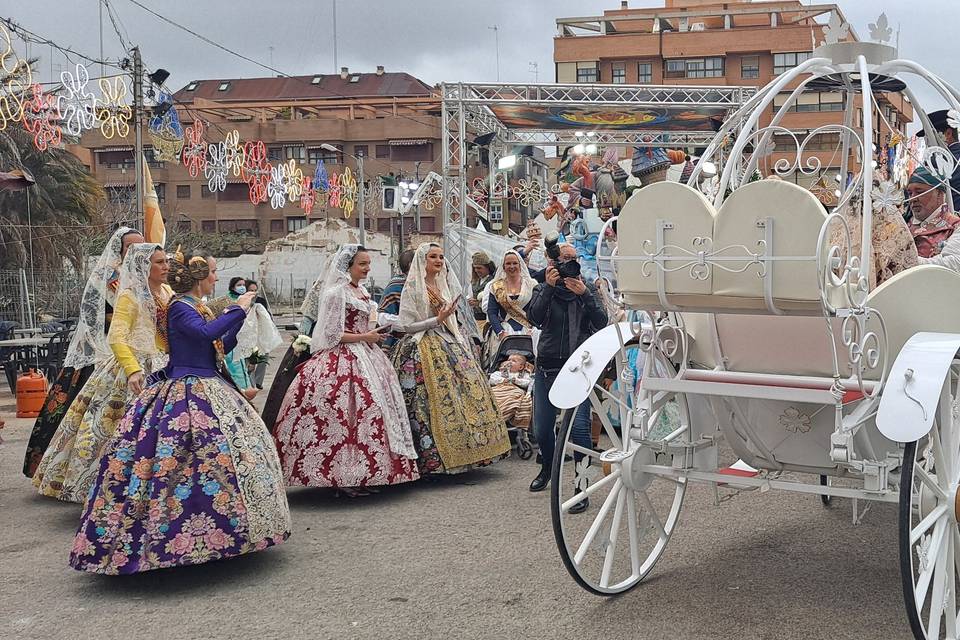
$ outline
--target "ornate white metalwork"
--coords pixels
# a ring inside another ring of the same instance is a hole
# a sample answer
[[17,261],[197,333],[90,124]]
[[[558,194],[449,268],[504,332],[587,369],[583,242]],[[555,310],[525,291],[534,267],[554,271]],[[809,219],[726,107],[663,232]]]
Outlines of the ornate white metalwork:
[[[666,273],[688,270],[691,279],[702,281],[709,279],[713,266],[731,273],[743,273],[756,264],[758,268],[757,275],[762,278],[766,273],[766,261],[772,258],[766,255],[765,240],[757,240],[759,252],[751,252],[744,244],[730,245],[716,250],[712,249],[712,238],[696,237],[692,239],[692,249],[667,244],[656,248],[651,240],[643,240],[643,252],[639,257],[644,259],[641,265],[641,271],[645,277],[653,276],[653,266]],[[744,262],[741,267],[726,266],[725,262]],[[679,263],[673,266],[667,266],[671,262]],[[651,254],[653,248],[658,249]]]
[[833,11],[828,24],[824,29],[824,44],[835,44],[844,40],[849,36],[849,25],[840,18],[839,12]]
[[63,127],[68,134],[78,136],[84,131],[94,128],[96,123],[96,98],[94,94],[87,90],[89,75],[85,66],[77,63],[75,74],[68,71],[61,72],[61,81],[65,90],[57,98],[58,106],[63,118]]
[[882,213],[886,213],[890,215],[897,215],[901,213],[901,208],[904,201],[902,190],[898,189],[891,181],[883,181],[878,186],[873,188],[871,192],[872,207],[874,212]]
[[229,169],[226,158],[227,157],[226,142],[222,142],[209,144],[206,163],[204,169],[204,175],[208,182],[208,189],[212,192],[217,192],[224,191],[226,187],[226,179]]
[[894,30],[889,26],[887,17],[885,13],[881,13],[876,22],[868,25],[871,39],[878,42],[885,43],[890,41]]
[[271,209],[280,209],[284,206],[287,196],[286,166],[283,164],[278,164],[272,168],[270,175],[270,179],[267,185],[267,194],[270,200]]

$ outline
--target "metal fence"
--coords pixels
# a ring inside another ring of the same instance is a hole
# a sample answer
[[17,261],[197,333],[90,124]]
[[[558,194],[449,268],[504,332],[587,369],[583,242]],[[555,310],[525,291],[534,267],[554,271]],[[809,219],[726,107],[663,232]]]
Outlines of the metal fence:
[[48,319],[56,319],[76,317],[85,282],[83,275],[67,269],[59,270],[37,270],[32,273],[24,269],[16,270],[0,270],[0,320],[13,321],[25,327],[33,327]]

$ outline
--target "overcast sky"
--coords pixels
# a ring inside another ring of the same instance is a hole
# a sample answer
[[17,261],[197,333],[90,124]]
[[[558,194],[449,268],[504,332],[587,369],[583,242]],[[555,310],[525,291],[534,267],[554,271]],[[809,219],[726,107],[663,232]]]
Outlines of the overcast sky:
[[[498,25],[501,81],[533,82],[532,62],[538,65],[540,82],[553,82],[552,44],[556,17],[599,15],[604,9],[617,8],[620,0],[341,0],[337,2],[338,65],[334,64],[332,0],[140,0],[155,11],[249,57],[267,64],[290,74],[332,73],[341,65],[359,72],[373,72],[378,64],[390,71],[406,71],[431,84],[443,81],[494,81],[497,76],[495,33],[489,26]],[[110,0],[127,40],[140,45],[146,66],[170,70],[169,87],[178,89],[193,79],[263,76],[268,73],[163,22],[127,0]],[[960,80],[953,51],[960,8],[955,0],[916,0],[898,3],[872,0],[840,0],[840,6],[862,39],[868,36],[867,24],[885,9],[893,28],[901,27],[900,55],[920,62],[956,86]],[[99,55],[98,0],[3,0],[1,14],[46,37],[89,55]],[[107,57],[123,56],[123,48],[105,13],[103,29],[104,52]],[[51,54],[49,47],[33,47],[30,53],[40,58],[41,81],[50,80]],[[69,63],[56,51],[52,57],[54,76]],[[662,6],[663,2],[631,0],[630,7]],[[917,89],[922,99],[932,93]]]

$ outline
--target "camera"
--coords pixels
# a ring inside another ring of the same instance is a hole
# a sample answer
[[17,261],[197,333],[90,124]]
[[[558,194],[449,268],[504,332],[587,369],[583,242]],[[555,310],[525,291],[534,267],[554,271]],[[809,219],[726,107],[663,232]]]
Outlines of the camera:
[[557,269],[561,278],[578,278],[581,274],[581,267],[578,261],[576,259],[557,263]]
[[560,256],[559,241],[559,234],[556,232],[549,232],[544,238],[545,253],[549,258],[555,262],[559,261]]

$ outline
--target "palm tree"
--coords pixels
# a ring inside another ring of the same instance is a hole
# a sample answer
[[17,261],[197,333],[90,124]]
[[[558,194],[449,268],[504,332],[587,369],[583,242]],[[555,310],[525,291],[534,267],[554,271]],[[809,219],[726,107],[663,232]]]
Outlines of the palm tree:
[[[50,148],[39,152],[33,144],[32,137],[18,122],[8,122],[6,128],[0,132],[0,170],[24,169],[34,177],[36,184],[29,188],[29,221],[32,225],[32,242],[33,264],[36,269],[61,270],[65,259],[81,272],[86,255],[87,239],[90,235],[103,235],[105,231],[99,225],[105,202],[104,191],[80,160],[64,148]],[[0,270],[23,266],[30,261],[30,227],[28,223],[27,192],[23,191],[0,192]],[[29,62],[22,62],[14,72],[0,78],[0,87],[7,87],[11,76],[26,77],[26,67]]]

